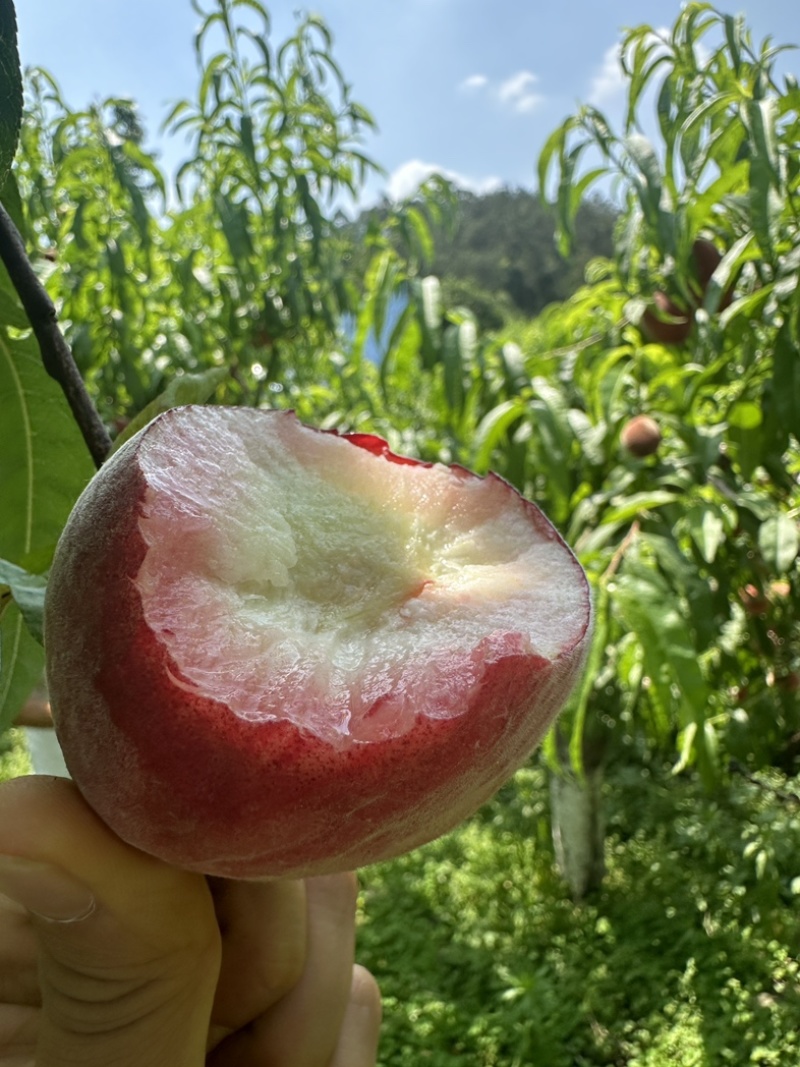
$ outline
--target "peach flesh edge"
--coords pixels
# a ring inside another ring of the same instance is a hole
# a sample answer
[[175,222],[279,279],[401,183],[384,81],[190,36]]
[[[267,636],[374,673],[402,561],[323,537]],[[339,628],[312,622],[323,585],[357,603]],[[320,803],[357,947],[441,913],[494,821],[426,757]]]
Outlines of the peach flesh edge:
[[[279,719],[268,709],[237,708],[202,689],[190,663],[176,661],[163,618],[154,624],[142,584],[170,585],[146,569],[160,556],[180,565],[199,550],[189,537],[174,539],[166,554],[147,546],[147,524],[153,516],[153,470],[145,474],[160,438],[173,443],[180,433],[201,434],[205,459],[225,409],[185,409],[162,416],[110,460],[81,499],[63,537],[52,572],[46,615],[48,668],[55,719],[68,767],[91,804],[123,839],[179,865],[231,877],[294,876],[349,868],[398,854],[448,830],[487,799],[534,748],[567,695],[581,667],[591,621],[588,588],[576,560],[538,510],[499,479],[397,460],[362,441],[352,442],[301,427],[289,413],[237,412],[233,419],[254,426],[252,439],[287,434],[324,458],[328,477],[332,451],[342,458],[339,475],[353,481],[353,461],[364,466],[355,484],[384,488],[388,476],[402,472],[396,499],[403,505],[413,479],[434,477],[440,505],[443,485],[453,485],[462,504],[465,485],[484,494],[488,525],[509,509],[525,526],[523,539],[549,547],[537,601],[546,603],[554,573],[562,584],[562,602],[526,633],[520,623],[542,615],[523,596],[515,611],[505,608],[478,640],[446,621],[459,613],[451,598],[466,597],[464,613],[475,615],[480,582],[444,589],[416,559],[390,587],[390,607],[422,604],[445,637],[431,657],[429,632],[391,659],[392,626],[373,663],[391,660],[400,694],[373,686],[361,702],[362,717],[335,716],[332,731],[318,714],[316,733],[303,724],[302,686],[294,693],[294,712]],[[312,711],[324,697],[323,656],[317,648],[314,669],[306,679]],[[524,585],[525,571],[513,568],[502,593]],[[475,507],[456,517],[459,532],[469,531]],[[338,639],[323,629],[322,651],[328,653]],[[371,608],[369,582],[358,609]],[[247,587],[251,573],[230,577]],[[230,566],[244,566],[244,552]]]
[[499,480],[470,478],[446,468],[385,462],[344,439],[308,430],[290,416],[271,420],[272,433],[238,432],[239,413],[215,410],[220,433],[207,434],[201,461],[195,459],[194,426],[146,441],[138,459],[147,484],[139,528],[149,550],[135,579],[147,623],[179,667],[174,683],[226,704],[236,715],[253,722],[286,719],[331,743],[383,740],[409,730],[417,717],[448,718],[460,713],[460,703],[500,644],[552,659],[559,646],[536,603],[544,586],[565,615],[580,609],[579,592],[569,584],[571,565],[556,541],[531,539],[525,506]]

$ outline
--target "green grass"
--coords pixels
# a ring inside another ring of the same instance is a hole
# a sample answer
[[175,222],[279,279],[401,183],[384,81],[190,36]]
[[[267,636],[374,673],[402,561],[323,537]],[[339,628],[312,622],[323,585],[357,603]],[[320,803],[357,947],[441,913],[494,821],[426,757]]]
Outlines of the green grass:
[[386,1008],[380,1063],[386,1067],[468,1064],[478,1067],[584,1067],[606,1065],[640,1067],[712,1067],[753,1063],[795,1067],[800,1061],[800,990],[796,955],[800,946],[800,918],[791,882],[800,874],[800,809],[749,783],[733,782],[724,801],[706,798],[695,783],[644,767],[626,768],[611,776],[608,787],[608,876],[602,889],[589,903],[573,904],[555,875],[549,838],[545,773],[539,768],[526,769],[480,815],[447,838],[398,861],[363,872],[363,916],[358,956],[379,978]]
[[[598,895],[575,905],[556,876],[550,842],[546,776],[539,766],[528,767],[473,819],[449,836],[407,857],[363,872],[358,956],[379,979],[386,1007],[380,1067],[453,1067],[720,1067],[751,1064],[796,1067],[800,1060],[800,806],[788,796],[797,786],[781,777],[765,778],[762,786],[737,778],[712,799],[691,778],[672,778],[666,769],[641,763],[614,769],[606,782],[608,876]],[[0,736],[0,779],[29,771],[20,730]]]
[[19,729],[10,729],[4,733],[0,732],[0,781],[31,773],[30,761],[24,739],[23,731]]

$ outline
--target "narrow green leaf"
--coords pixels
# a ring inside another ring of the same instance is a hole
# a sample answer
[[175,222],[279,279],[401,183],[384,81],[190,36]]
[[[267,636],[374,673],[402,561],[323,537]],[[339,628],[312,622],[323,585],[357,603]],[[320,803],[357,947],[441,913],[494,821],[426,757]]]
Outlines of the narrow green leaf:
[[214,197],[214,202],[231,255],[237,264],[244,264],[253,254],[253,246],[248,223],[248,212],[244,204],[233,202],[228,196],[218,192]]
[[312,232],[312,256],[317,263],[322,250],[322,244],[324,237],[324,220],[317,201],[313,195],[307,177],[302,174],[297,174],[296,179],[304,214]]
[[45,575],[31,573],[0,558],[0,600],[2,600],[3,587],[8,589],[24,620],[32,636],[41,644],[43,643],[43,620],[44,602],[47,580]]
[[602,525],[630,521],[643,513],[672,503],[679,499],[678,494],[665,490],[654,490],[634,494],[620,502],[616,504],[604,513],[602,520]]
[[438,278],[431,275],[422,280],[421,286],[422,292],[422,304],[424,325],[431,332],[438,330],[441,325],[442,304],[441,299],[441,286]]
[[474,365],[477,349],[477,329],[475,321],[470,317],[468,317],[458,324],[458,344],[461,362],[465,368],[470,368]]
[[532,439],[541,472],[548,479],[551,516],[557,524],[565,523],[569,516],[569,504],[573,489],[574,472],[571,459],[574,436],[568,415],[569,408],[564,394],[544,378],[538,376],[531,381],[533,396],[529,405]]
[[0,333],[0,445],[0,557],[22,566],[31,555],[55,544],[75,500],[94,472],[81,436],[57,384],[43,371],[37,347],[31,339],[8,338]]
[[608,639],[609,615],[609,593],[606,585],[601,583],[595,597],[594,612],[594,631],[588,659],[576,699],[574,698],[574,708],[569,745],[570,763],[577,776],[582,777],[584,772],[583,751],[583,742],[587,715],[596,680],[601,671],[606,654]]
[[[636,110],[642,94],[653,79],[655,72],[661,64],[667,61],[670,57],[663,54],[663,45],[653,35],[648,26],[637,32],[636,45],[632,52],[632,63],[626,63],[629,72],[628,97],[625,121],[625,132],[630,133],[636,126]],[[633,38],[629,37],[622,47],[622,56],[630,54]],[[654,51],[656,52],[656,58],[649,62]]]
[[[10,338],[0,328],[0,502],[0,558],[25,569],[45,570],[72,506],[94,471],[80,433],[57,384],[43,371],[37,346],[31,339]],[[15,714],[42,670],[41,650],[29,633],[15,604],[2,617],[3,660],[0,669],[0,722],[7,723]]]
[[421,353],[423,366],[427,369],[431,369],[441,360],[442,318],[441,286],[438,277],[429,276],[419,281],[415,281],[411,288],[421,333]]
[[725,169],[720,176],[701,192],[693,196],[687,207],[687,216],[689,231],[696,233],[712,221],[714,209],[722,206],[723,198],[732,194],[743,193],[746,188],[749,171],[749,163],[743,160]]
[[785,192],[780,173],[780,166],[777,152],[775,123],[777,115],[775,100],[750,101],[746,110],[747,121],[750,134],[750,207],[753,226],[758,241],[765,256],[772,261],[775,253],[775,245],[779,239],[780,219],[783,209]]
[[779,452],[783,452],[788,446],[790,436],[800,424],[800,370],[799,345],[793,338],[791,323],[788,321],[783,324],[774,342],[773,353],[773,368],[771,386],[771,404],[766,420]]
[[693,760],[695,743],[697,732],[697,723],[693,721],[689,723],[680,733],[678,738],[679,748],[679,758],[672,768],[672,773],[676,775],[680,774],[690,766]]
[[500,358],[509,391],[516,394],[531,383],[527,374],[524,354],[517,344],[513,342],[505,342],[500,350]]
[[704,560],[709,564],[713,563],[720,545],[724,542],[726,534],[724,522],[716,507],[700,505],[690,509],[685,516],[692,537]]
[[[202,57],[202,51],[204,38],[211,28],[217,23],[224,23],[224,16],[222,12],[218,11],[207,14],[201,10],[198,5],[197,12],[204,18],[204,22],[195,34],[194,43],[195,51],[199,61]],[[191,1],[194,7],[194,0]]]
[[113,146],[108,149],[115,175],[120,185],[126,192],[130,198],[132,210],[132,217],[139,235],[143,247],[148,247],[150,243],[149,227],[150,223],[150,213],[143,193],[134,175],[126,164],[124,155],[122,150]]
[[646,671],[657,699],[666,713],[676,715],[680,726],[685,727],[691,722],[701,723],[705,720],[709,694],[680,600],[655,570],[640,564],[626,565],[626,572],[615,581],[612,593],[614,605],[627,627],[637,635],[642,649]]
[[198,98],[201,110],[204,114],[208,115],[208,99],[211,89],[215,89],[215,94],[218,98],[218,92],[220,72],[224,71],[230,60],[226,54],[220,53],[212,58],[206,65],[198,94]]
[[147,172],[153,179],[161,195],[164,202],[166,202],[167,195],[166,180],[154,158],[133,141],[128,140],[123,143],[122,150],[126,157],[138,167]]
[[368,265],[363,284],[363,298],[357,315],[351,348],[352,358],[358,361],[362,359],[367,341],[374,327],[376,306],[391,265],[391,254],[387,251],[381,251],[374,256]]
[[718,307],[723,295],[730,289],[744,263],[752,259],[758,258],[758,251],[754,244],[754,234],[750,232],[741,237],[726,251],[709,280],[704,300],[704,306],[710,313],[714,313]]
[[0,327],[9,326],[22,331],[31,327],[26,314],[20,303],[4,265],[0,262]]
[[270,28],[270,16],[263,3],[258,0],[234,0],[235,7],[247,7],[254,11],[263,20],[266,32],[268,33]]
[[457,327],[451,325],[446,329],[442,349],[442,358],[444,373],[445,396],[449,407],[453,412],[461,412],[464,402],[464,393],[463,372]]
[[771,98],[764,100],[754,100],[749,102],[747,108],[747,118],[754,144],[754,153],[767,162],[771,179],[776,188],[780,188],[779,159],[778,155],[776,126],[777,116],[777,102]]
[[267,79],[270,77],[272,69],[272,55],[269,46],[268,39],[265,34],[256,32],[247,27],[240,26],[238,30],[239,34],[246,37],[252,41],[260,53],[262,62],[261,77]]
[[588,463],[601,466],[606,462],[607,454],[604,445],[608,427],[602,422],[595,424],[582,409],[573,408],[568,411],[568,421],[574,435],[580,443],[582,455]]
[[556,214],[557,220],[556,241],[559,252],[565,258],[570,254],[575,236],[574,224],[577,207],[573,193],[574,189],[574,178],[582,153],[592,144],[588,139],[584,139],[571,148],[569,152],[563,152],[561,159],[561,171],[556,200]]
[[432,233],[422,213],[418,208],[411,206],[404,212],[416,238],[421,262],[425,267],[432,263],[434,256],[434,245]]
[[559,739],[560,719],[557,719],[546,734],[541,746],[541,753],[545,763],[554,774],[562,774],[564,770],[559,757]]
[[537,161],[537,169],[539,186],[538,193],[543,202],[547,203],[549,174],[554,161],[559,161],[563,153],[567,135],[572,127],[572,120],[567,120],[562,126],[553,131],[547,139]]
[[180,100],[175,103],[162,122],[160,128],[162,133],[169,130],[174,131],[176,122],[185,112],[190,110],[191,106],[190,102],[186,100]]
[[476,430],[473,447],[473,466],[480,474],[488,469],[494,451],[517,420],[526,413],[527,407],[519,398],[512,398],[497,405],[483,417]]
[[661,203],[662,175],[658,158],[651,142],[644,135],[634,134],[626,138],[625,146],[638,171],[634,176],[640,195],[640,203],[647,218],[656,218]]
[[385,352],[380,367],[380,378],[381,386],[384,396],[388,396],[388,389],[389,373],[399,352],[404,347],[406,336],[410,331],[413,319],[413,310],[410,303],[406,303],[396,321],[386,344]]
[[572,191],[572,196],[571,209],[573,216],[577,214],[578,209],[586,197],[590,188],[594,183],[607,175],[608,171],[608,167],[599,167],[588,171],[574,184]]
[[259,172],[253,133],[253,120],[251,115],[247,114],[243,114],[240,119],[239,127],[242,150],[251,167],[254,174],[258,176]]
[[784,513],[780,513],[765,520],[759,528],[758,535],[759,548],[766,562],[778,573],[788,573],[800,551],[800,534],[797,521]]
[[725,15],[724,19],[725,35],[735,74],[739,76],[742,61],[741,57],[742,45],[743,18],[740,16],[736,17],[729,15]]
[[719,113],[736,104],[738,99],[737,94],[730,92],[723,92],[706,99],[700,104],[685,118],[678,131],[678,138],[682,139],[692,136],[698,128],[712,121]]
[[19,711],[43,676],[45,659],[43,648],[30,633],[16,604],[12,603],[7,610],[0,611],[0,734],[11,725]]

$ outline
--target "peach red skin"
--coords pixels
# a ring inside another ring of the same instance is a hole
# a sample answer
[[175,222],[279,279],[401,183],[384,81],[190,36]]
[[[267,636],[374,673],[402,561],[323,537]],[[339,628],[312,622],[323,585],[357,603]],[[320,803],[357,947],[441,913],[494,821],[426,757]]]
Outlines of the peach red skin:
[[[476,810],[515,770],[539,742],[581,670],[590,624],[589,592],[586,586],[586,627],[579,640],[553,662],[520,653],[512,646],[488,668],[480,687],[459,717],[434,722],[421,717],[403,737],[336,749],[287,722],[254,724],[240,720],[218,702],[197,696],[173,684],[179,670],[147,627],[133,582],[146,550],[136,522],[145,484],[135,461],[136,438],[115,456],[82,503],[82,513],[67,528],[52,571],[45,619],[49,685],[56,727],[70,772],[89,803],[122,839],[178,866],[230,878],[297,877],[347,870],[400,854],[444,833]],[[394,460],[380,440],[359,435],[352,443]],[[550,537],[559,538],[537,507],[529,503],[532,523]]]

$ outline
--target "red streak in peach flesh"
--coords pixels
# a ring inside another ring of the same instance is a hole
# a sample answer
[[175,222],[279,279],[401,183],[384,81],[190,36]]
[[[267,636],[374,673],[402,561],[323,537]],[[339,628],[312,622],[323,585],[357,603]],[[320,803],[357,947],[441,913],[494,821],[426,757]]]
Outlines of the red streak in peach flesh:
[[[136,522],[146,486],[136,463],[128,458],[93,503],[91,522],[81,524],[80,534],[67,532],[70,580],[56,583],[56,590],[80,604],[81,626],[74,630],[75,603],[62,603],[57,594],[48,606],[46,627],[55,652],[50,665],[50,687],[57,727],[70,771],[91,805],[123,839],[176,865],[231,878],[294,877],[345,870],[398,855],[449,830],[491,796],[538,743],[581,668],[590,612],[581,637],[554,662],[521,653],[515,635],[509,635],[507,650],[487,666],[480,688],[457,717],[436,721],[421,716],[409,732],[391,739],[336,748],[287,721],[252,723],[239,718],[222,705],[173,684],[181,672],[147,626],[134,582],[146,550]],[[535,506],[529,504],[532,524],[549,536],[558,537]],[[394,461],[385,442],[369,450]]]
[[402,456],[391,451],[386,440],[376,435],[356,432],[342,435],[349,442],[375,455],[380,456],[394,463],[421,466],[431,466],[431,464],[409,457]]

